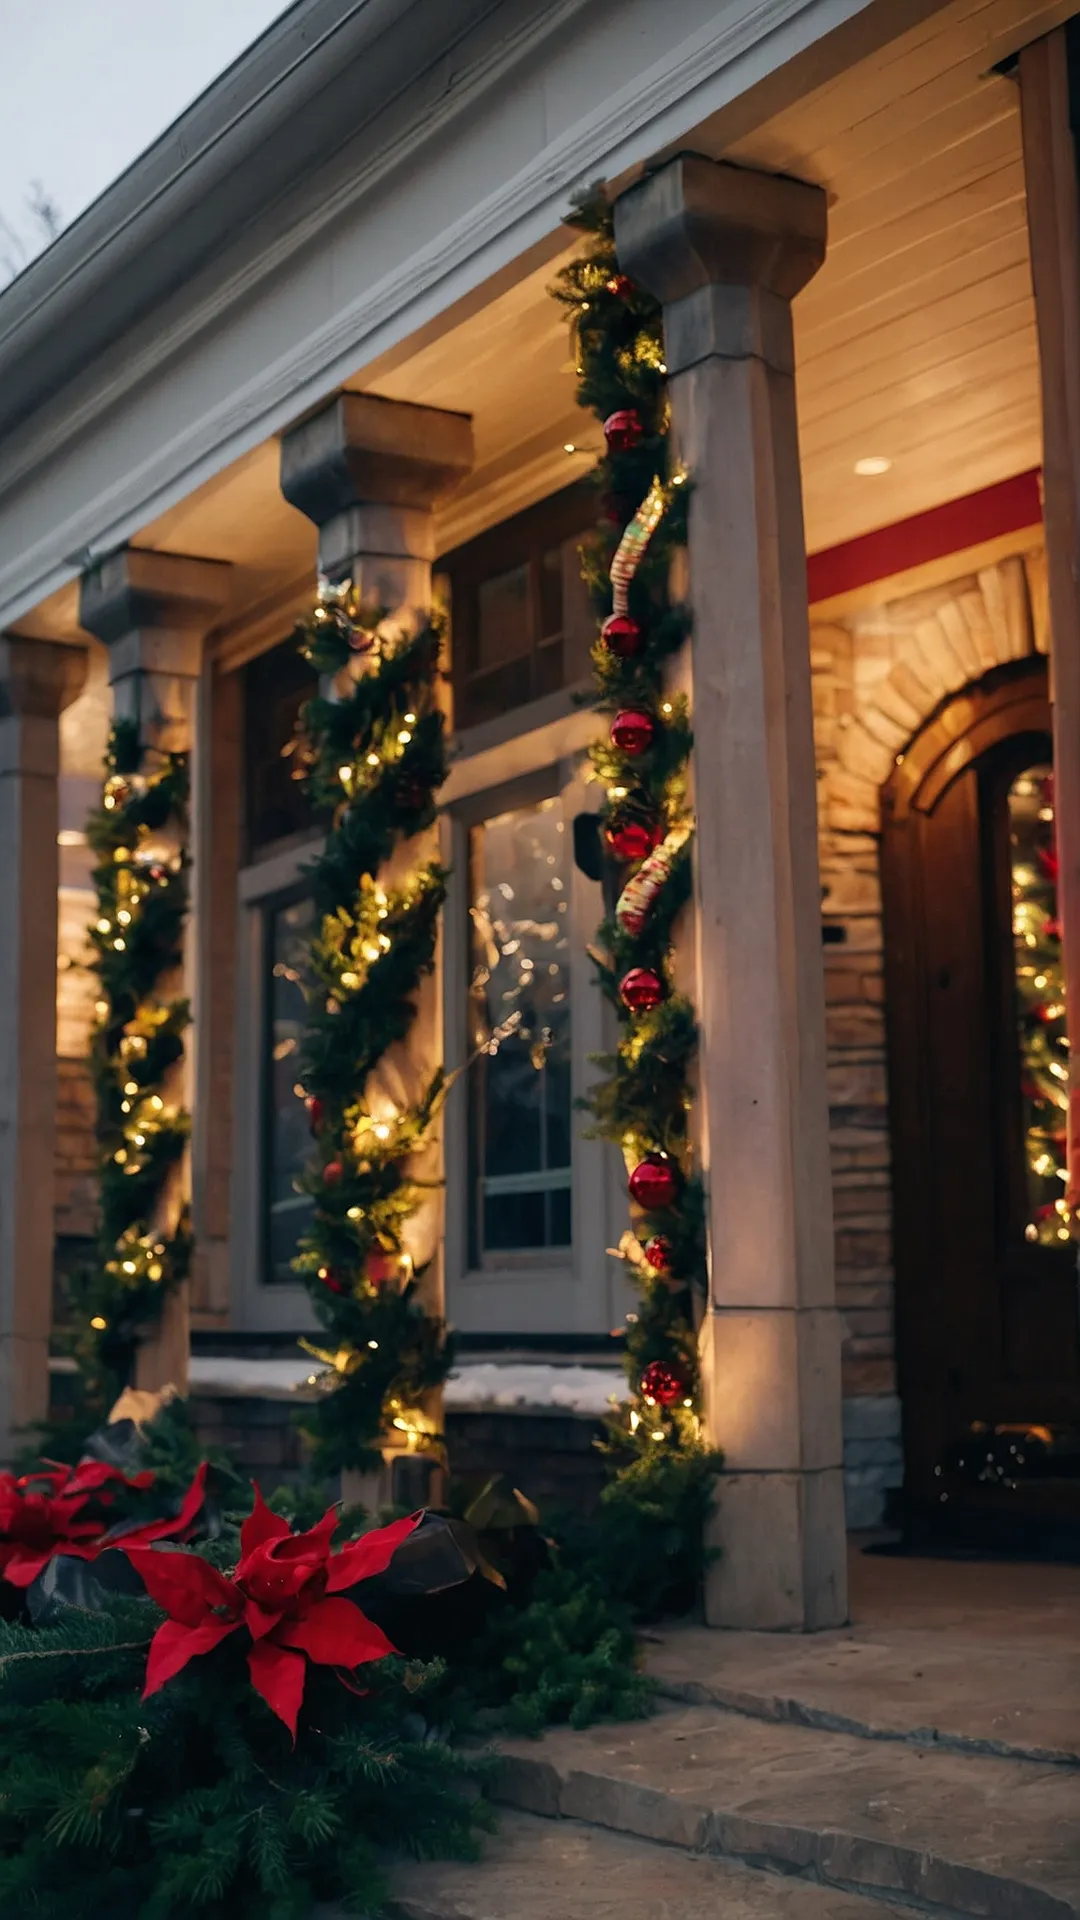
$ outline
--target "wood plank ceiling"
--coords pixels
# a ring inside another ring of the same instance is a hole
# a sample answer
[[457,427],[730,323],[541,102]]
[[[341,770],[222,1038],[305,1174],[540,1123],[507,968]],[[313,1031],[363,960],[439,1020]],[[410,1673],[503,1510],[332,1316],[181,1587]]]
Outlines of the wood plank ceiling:
[[[994,64],[1070,15],[1079,0],[953,0],[922,23],[771,121],[736,139],[724,115],[687,133],[684,146],[820,182],[831,199],[827,263],[796,303],[797,379],[808,545],[814,552],[1040,464],[1039,379],[1026,229],[1017,93]],[[477,446],[477,469],[441,517],[443,550],[586,471],[600,438],[597,427],[576,411],[564,323],[546,290],[560,261],[555,257],[415,351],[363,371],[349,384],[408,400],[472,412]],[[257,450],[143,531],[139,543],[231,559],[238,565],[244,606],[271,606],[288,582],[311,578],[313,532],[281,499],[277,486],[277,448],[271,443]],[[854,463],[871,456],[892,463],[876,477],[856,476]]]
[[[1018,101],[1014,83],[991,70],[997,61],[1074,11],[1017,0],[959,0],[761,130],[728,148],[728,157],[820,182],[830,194],[830,241],[826,264],[795,305],[799,412],[809,546],[815,551],[1041,463],[1039,372],[1027,240]],[[854,463],[869,456],[891,460],[888,473],[860,478]]]

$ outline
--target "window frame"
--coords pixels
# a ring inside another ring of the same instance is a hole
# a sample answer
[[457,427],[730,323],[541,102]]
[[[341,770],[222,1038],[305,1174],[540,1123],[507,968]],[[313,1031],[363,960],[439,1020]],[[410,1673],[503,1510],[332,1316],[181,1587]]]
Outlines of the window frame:
[[[496,716],[476,719],[468,715],[467,686],[483,677],[479,671],[464,677],[464,652],[476,635],[479,590],[484,583],[521,568],[528,570],[528,646],[518,658],[527,665],[529,692],[524,699],[502,710],[505,715],[521,715],[578,683],[566,654],[570,633],[564,587],[562,624],[558,635],[543,635],[541,574],[545,557],[574,538],[583,537],[595,526],[596,499],[589,483],[578,481],[488,529],[435,561],[435,573],[447,584],[454,638],[450,671],[455,729],[468,732],[491,725]],[[545,690],[538,686],[538,665],[544,643],[558,639],[564,651],[561,685]]]
[[303,897],[307,890],[302,869],[321,852],[325,842],[321,835],[241,869],[238,876],[236,1064],[230,1254],[231,1285],[234,1325],[243,1332],[312,1332],[318,1325],[304,1282],[270,1282],[267,1277],[267,1216],[269,1137],[266,1042],[269,1015],[267,968],[270,916],[274,911]]
[[[571,1245],[568,1249],[543,1248],[493,1252],[475,1266],[469,1256],[471,1206],[469,1076],[461,1071],[448,1099],[444,1125],[446,1289],[448,1318],[465,1335],[563,1339],[577,1335],[593,1337],[617,1327],[632,1302],[619,1262],[606,1251],[625,1224],[625,1195],[619,1183],[617,1158],[603,1142],[583,1138],[584,1116],[573,1129],[571,1151]],[[568,828],[575,814],[598,809],[601,794],[587,779],[582,739],[595,731],[595,717],[578,714],[575,725],[547,726],[456,767],[443,819],[444,853],[452,872],[443,916],[443,1010],[446,1065],[450,1074],[464,1067],[469,1057],[470,926],[468,831],[482,820],[559,793]],[[589,1057],[613,1046],[612,1019],[595,985],[587,949],[602,913],[601,889],[570,860],[570,956],[572,1099],[582,1098],[595,1074]]]

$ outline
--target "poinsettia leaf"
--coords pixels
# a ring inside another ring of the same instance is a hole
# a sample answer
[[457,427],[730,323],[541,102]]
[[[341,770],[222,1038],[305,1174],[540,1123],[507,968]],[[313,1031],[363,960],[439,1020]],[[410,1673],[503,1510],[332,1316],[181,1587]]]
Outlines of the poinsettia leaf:
[[267,1541],[284,1537],[290,1534],[291,1529],[287,1520],[274,1512],[268,1507],[257,1484],[253,1482],[254,1501],[252,1512],[242,1525],[240,1539],[242,1560]]
[[242,1612],[242,1599],[234,1585],[196,1552],[161,1551],[152,1547],[130,1547],[120,1544],[141,1576],[150,1596],[172,1619],[192,1628],[200,1625],[216,1609],[222,1610],[234,1625]]
[[157,1691],[186,1666],[191,1659],[209,1653],[237,1627],[237,1622],[208,1618],[199,1625],[191,1626],[170,1618],[157,1630],[150,1645],[143,1694],[144,1699]]
[[204,1461],[197,1470],[178,1513],[141,1524],[122,1522],[111,1529],[106,1537],[109,1544],[137,1547],[149,1544],[159,1539],[182,1537],[188,1533],[205,1501],[206,1478],[210,1464]]
[[415,1530],[423,1516],[421,1510],[410,1516],[368,1533],[359,1540],[346,1546],[330,1559],[327,1583],[328,1593],[339,1593],[362,1580],[383,1572],[401,1543]]
[[340,1598],[325,1598],[315,1604],[304,1619],[282,1623],[274,1637],[276,1643],[300,1650],[316,1663],[350,1668],[382,1658],[396,1650],[381,1628],[367,1618],[354,1602]]
[[306,1673],[305,1661],[302,1653],[289,1650],[266,1640],[260,1640],[248,1652],[248,1665],[252,1685],[279,1719],[283,1721],[295,1741],[297,1721],[303,1696]]

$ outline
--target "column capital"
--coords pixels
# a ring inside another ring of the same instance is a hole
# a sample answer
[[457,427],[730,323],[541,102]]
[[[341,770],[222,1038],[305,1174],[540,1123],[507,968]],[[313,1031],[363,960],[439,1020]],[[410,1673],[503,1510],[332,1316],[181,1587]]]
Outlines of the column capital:
[[[161,658],[124,662],[118,671],[125,672],[140,666],[148,670],[197,673],[200,641],[221,613],[229,598],[232,570],[229,563],[128,546],[111,553],[84,574],[80,583],[79,625],[111,647],[132,635],[190,636],[187,647],[179,640],[172,650],[183,656],[194,654],[195,666],[186,668],[179,660]],[[164,653],[164,647],[150,645],[150,653]]]
[[824,189],[785,176],[748,169],[690,152],[678,155],[638,182],[616,200],[614,210],[616,246],[621,267],[667,306],[708,285],[760,287],[790,302],[821,266],[826,250],[827,204]]
[[88,648],[81,644],[6,633],[0,635],[0,719],[28,717],[54,719],[79,696],[85,683],[88,664]]
[[233,572],[229,563],[127,546],[105,557],[83,575],[80,585],[80,624],[107,645],[116,720],[134,721],[147,741],[166,751],[182,752],[190,748],[194,719],[195,686],[201,671],[204,638],[228,603]]
[[823,263],[826,243],[827,207],[824,190],[783,176],[762,173],[688,153],[676,157],[618,197],[614,209],[616,248],[621,267],[665,305],[665,355],[672,375],[712,355],[730,359],[759,358],[785,374],[794,372],[790,303]]
[[428,511],[468,473],[473,463],[472,422],[468,415],[399,401],[368,393],[340,392],[328,406],[284,433],[281,443],[281,486],[285,499],[321,528],[352,508],[376,505]]

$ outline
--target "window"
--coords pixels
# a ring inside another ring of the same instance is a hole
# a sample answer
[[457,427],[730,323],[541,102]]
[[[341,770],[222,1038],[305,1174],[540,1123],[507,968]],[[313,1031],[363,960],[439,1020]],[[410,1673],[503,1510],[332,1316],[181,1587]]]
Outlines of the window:
[[316,831],[316,819],[299,783],[293,776],[295,762],[289,752],[301,706],[317,691],[318,679],[290,638],[250,661],[243,669],[244,742],[245,752],[245,812],[247,855],[249,859],[276,843]]
[[303,988],[305,950],[315,912],[310,898],[304,898],[288,904],[270,904],[263,912],[266,963],[263,1080],[264,1143],[263,1158],[263,1278],[270,1283],[297,1283],[290,1265],[311,1215],[313,1203],[308,1195],[297,1193],[294,1182],[310,1156],[312,1144],[303,1094],[297,1079],[297,1060],[307,1012]]
[[473,1070],[470,1107],[471,1261],[477,1267],[492,1253],[571,1246],[572,1237],[571,1170],[572,1109],[569,903],[571,870],[569,840],[560,800],[553,797],[488,818],[471,830],[469,851],[472,1047],[481,1050]]
[[1057,896],[1057,860],[1054,835],[1053,771],[1048,762],[1029,765],[1013,779],[1007,794],[1016,1016],[1019,1045],[1020,1094],[1027,1195],[1026,1238],[1046,1244],[1069,1240],[1069,1233],[1063,1222],[1069,1065]]
[[576,485],[507,520],[439,561],[436,567],[449,583],[453,633],[453,674],[455,726],[460,729],[476,725],[586,678],[594,629],[576,550],[583,532],[595,521],[595,501],[590,488]]

